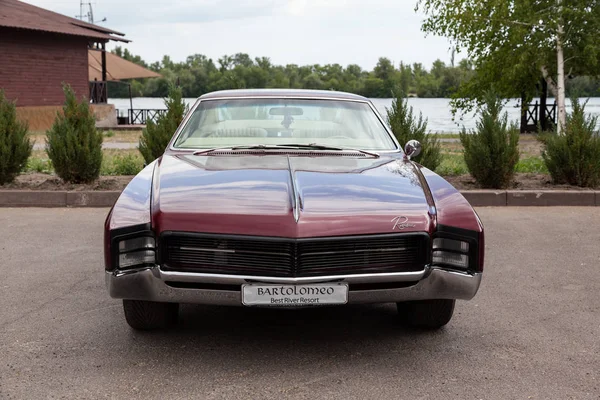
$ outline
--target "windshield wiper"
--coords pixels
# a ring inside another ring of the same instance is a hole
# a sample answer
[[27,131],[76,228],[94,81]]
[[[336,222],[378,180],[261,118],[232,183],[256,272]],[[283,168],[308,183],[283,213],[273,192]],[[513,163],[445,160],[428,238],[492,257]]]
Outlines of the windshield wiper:
[[212,153],[213,151],[224,150],[245,150],[262,149],[266,149],[270,148],[273,149],[277,149],[277,147],[270,146],[266,146],[262,144],[252,144],[254,145],[242,146],[231,146],[215,147],[208,149],[198,150],[192,153],[192,154],[196,156],[200,156],[204,154]]
[[317,143],[303,144],[289,143],[287,144],[282,144],[277,146],[293,148],[306,149],[321,150],[344,151],[354,151],[358,152],[378,158],[381,156],[377,153],[368,151],[360,149],[344,147],[337,147],[319,144]]
[[199,150],[194,152],[193,155],[203,155],[214,151],[225,150],[275,150],[286,148],[293,149],[298,147],[290,147],[283,145],[272,145],[257,144],[253,145],[248,145],[228,146]]
[[270,145],[258,144],[254,145],[232,146],[221,147],[202,150],[195,151],[192,155],[203,155],[215,151],[228,149],[229,150],[269,150],[292,149],[320,150],[343,151],[356,151],[377,158],[381,157],[377,153],[359,149],[351,148],[328,146],[315,143],[307,144],[301,144],[292,143],[288,144],[282,144]]

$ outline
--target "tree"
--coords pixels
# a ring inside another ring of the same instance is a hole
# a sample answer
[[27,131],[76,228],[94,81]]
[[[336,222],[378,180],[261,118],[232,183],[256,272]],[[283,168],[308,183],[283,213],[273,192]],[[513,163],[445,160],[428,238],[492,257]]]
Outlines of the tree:
[[383,83],[381,97],[387,97],[391,96],[396,85],[396,77],[397,71],[394,66],[392,62],[387,58],[381,57],[383,58],[379,58],[378,62],[373,71],[376,78],[380,79]]
[[464,128],[460,135],[460,140],[464,150],[464,157],[468,170],[482,188],[504,188],[508,187],[514,176],[516,164],[519,160],[519,152],[518,148],[519,134],[516,126],[508,124],[508,117],[507,113],[502,114],[503,101],[494,93],[490,91],[484,95],[485,102],[480,119],[476,125],[476,129],[469,133]]
[[557,135],[549,133],[542,134],[538,137],[544,145],[542,156],[546,166],[554,182],[558,184],[566,183],[584,187],[597,187],[600,183],[600,137],[596,132],[599,117],[585,114],[585,103],[581,104],[577,98],[572,98],[572,105],[573,111],[567,118],[564,135]]
[[102,149],[103,135],[95,126],[96,120],[87,100],[78,101],[72,88],[68,85],[64,85],[65,102],[62,112],[57,114],[54,124],[46,134],[46,151],[58,176],[67,182],[76,183],[90,183],[99,177],[103,154]]
[[14,102],[8,100],[5,96],[3,90],[0,90],[0,185],[12,182],[17,175],[25,168],[33,146],[30,142],[28,135],[28,127],[26,123],[17,121],[16,106]]
[[399,92],[392,102],[392,107],[386,110],[386,118],[387,122],[398,141],[402,147],[410,140],[417,140],[422,144],[423,152],[414,159],[418,162],[429,169],[435,170],[441,162],[441,147],[436,134],[427,134],[427,121],[420,112],[418,119],[413,113],[413,108],[408,105],[406,97],[403,92]]
[[597,75],[600,58],[600,43],[597,39],[600,34],[600,0],[486,0],[418,0],[417,8],[423,10],[428,16],[423,25],[423,31],[448,37],[459,51],[464,50],[475,63],[476,71],[474,78],[454,95],[454,107],[462,108],[472,106],[473,101],[482,102],[485,92],[492,87],[502,97],[510,97],[524,93],[531,97],[537,92],[535,87],[541,76],[546,80],[551,91],[557,97],[559,124],[559,132],[563,131],[566,119],[565,102],[565,67],[572,73]]
[[168,144],[179,125],[182,121],[187,111],[187,106],[183,100],[182,95],[182,88],[171,85],[169,89],[168,98],[165,99],[166,113],[158,118],[157,122],[148,121],[146,128],[143,131],[139,144],[139,150],[147,164],[162,156]]

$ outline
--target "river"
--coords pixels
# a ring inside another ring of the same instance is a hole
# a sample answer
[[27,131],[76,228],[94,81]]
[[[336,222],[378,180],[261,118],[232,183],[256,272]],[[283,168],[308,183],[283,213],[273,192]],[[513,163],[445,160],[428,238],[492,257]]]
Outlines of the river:
[[[437,98],[433,99],[409,98],[408,102],[416,114],[421,113],[428,122],[428,130],[432,132],[449,133],[459,132],[464,127],[469,130],[475,128],[477,119],[475,113],[470,113],[458,118],[453,119],[448,99]],[[161,109],[165,108],[162,98],[137,97],[139,98],[133,98],[133,109]],[[508,114],[509,120],[518,123],[520,119],[520,111],[517,106],[521,100],[513,99],[509,99],[505,106],[505,110]],[[592,115],[600,116],[600,97],[590,98],[586,107],[586,111]],[[129,99],[109,99],[108,102],[113,105],[125,115],[130,106]],[[390,107],[392,103],[392,99],[383,99],[380,98],[371,100],[380,113],[385,116],[386,108]],[[190,105],[194,103],[196,99],[189,98],[184,100]],[[567,101],[567,112],[571,112],[570,101]],[[548,103],[551,104],[554,100],[549,98]]]

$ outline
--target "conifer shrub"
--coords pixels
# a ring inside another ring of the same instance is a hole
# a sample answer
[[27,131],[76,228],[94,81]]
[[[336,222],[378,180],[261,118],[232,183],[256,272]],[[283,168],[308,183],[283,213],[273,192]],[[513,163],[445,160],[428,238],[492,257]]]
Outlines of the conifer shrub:
[[410,140],[416,140],[420,142],[422,146],[422,153],[413,159],[431,170],[435,170],[440,164],[442,160],[440,143],[436,134],[427,134],[427,121],[420,112],[418,118],[414,115],[412,106],[409,106],[405,95],[402,91],[392,101],[392,107],[386,109],[386,115],[387,122],[399,143],[402,147]]
[[544,146],[542,157],[554,183],[561,184],[569,184],[582,187],[597,187],[600,183],[600,137],[597,131],[598,117],[586,116],[585,111],[586,102],[582,104],[577,98],[572,98],[572,111],[567,117],[564,134],[548,133],[542,134],[538,137]]
[[476,124],[476,128],[469,133],[464,127],[460,135],[460,140],[463,146],[465,162],[470,173],[482,188],[507,188],[513,180],[516,166],[519,160],[519,131],[515,124],[508,124],[508,117],[507,113],[502,114],[502,100],[492,92],[488,92],[485,98],[485,102],[480,114],[480,119]]
[[187,107],[183,100],[181,88],[173,85],[169,89],[168,97],[164,101],[167,111],[163,115],[158,118],[156,124],[152,121],[148,121],[139,142],[139,150],[147,164],[162,156],[168,144],[176,130],[181,123],[187,111]]
[[28,136],[28,124],[17,121],[16,110],[16,106],[14,102],[8,100],[5,96],[3,90],[0,90],[0,185],[12,182],[18,174],[24,170],[32,150],[32,145]]
[[103,134],[95,128],[95,118],[87,100],[78,101],[72,88],[68,85],[63,85],[63,90],[65,94],[65,102],[62,113],[57,113],[53,126],[47,131],[46,150],[57,175],[66,182],[77,183],[88,183],[96,180],[99,176],[103,156],[102,149]]

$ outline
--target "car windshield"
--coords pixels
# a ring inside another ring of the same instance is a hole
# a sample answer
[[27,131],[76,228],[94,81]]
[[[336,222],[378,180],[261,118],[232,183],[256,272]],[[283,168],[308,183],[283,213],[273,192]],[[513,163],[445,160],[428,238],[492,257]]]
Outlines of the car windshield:
[[382,123],[368,103],[336,100],[278,99],[249,98],[245,99],[209,100],[201,101],[175,141],[174,147],[201,149],[235,146],[247,146],[260,145],[271,146],[295,144],[300,145],[316,145],[367,150],[396,150],[397,147]]

